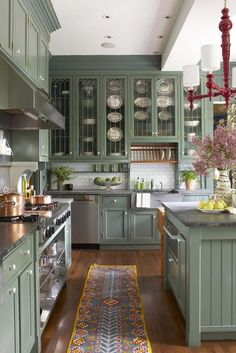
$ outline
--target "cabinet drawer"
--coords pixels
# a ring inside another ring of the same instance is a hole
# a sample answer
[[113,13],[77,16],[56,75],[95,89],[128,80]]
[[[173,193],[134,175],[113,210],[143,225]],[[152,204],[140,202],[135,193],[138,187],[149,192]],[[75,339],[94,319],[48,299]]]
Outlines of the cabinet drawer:
[[103,207],[109,207],[122,206],[129,207],[129,203],[130,197],[128,196],[105,196],[107,197],[103,197]]
[[11,279],[18,273],[20,269],[24,267],[27,263],[31,261],[33,253],[32,238],[30,238],[17,248],[9,255],[5,258],[3,260],[3,277],[4,283],[6,283]]

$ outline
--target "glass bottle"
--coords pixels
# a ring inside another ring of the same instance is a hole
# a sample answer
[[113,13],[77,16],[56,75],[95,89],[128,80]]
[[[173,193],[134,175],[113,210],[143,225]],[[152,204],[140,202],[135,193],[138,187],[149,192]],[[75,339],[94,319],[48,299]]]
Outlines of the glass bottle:
[[138,176],[135,184],[135,187],[138,191],[140,188],[140,180]]
[[140,184],[140,189],[144,190],[143,189],[145,188],[145,184],[144,179],[143,177]]
[[27,197],[27,185],[28,187],[27,177],[25,173],[23,176],[23,181],[22,190],[25,197]]

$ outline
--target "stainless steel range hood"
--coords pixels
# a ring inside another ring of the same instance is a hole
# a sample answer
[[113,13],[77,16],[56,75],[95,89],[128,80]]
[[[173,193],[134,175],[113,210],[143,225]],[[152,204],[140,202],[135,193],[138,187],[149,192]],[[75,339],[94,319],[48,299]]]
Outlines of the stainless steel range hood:
[[0,128],[3,129],[65,129],[65,117],[60,114],[49,102],[48,97],[41,91],[33,87],[29,84],[11,67],[0,57]]

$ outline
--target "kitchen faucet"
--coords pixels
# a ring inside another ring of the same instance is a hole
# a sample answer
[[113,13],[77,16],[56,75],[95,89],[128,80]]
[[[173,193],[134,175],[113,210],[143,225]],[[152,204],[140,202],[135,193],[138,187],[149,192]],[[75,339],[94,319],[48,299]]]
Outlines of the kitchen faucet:
[[163,183],[164,182],[160,181],[161,186],[161,190],[163,190]]

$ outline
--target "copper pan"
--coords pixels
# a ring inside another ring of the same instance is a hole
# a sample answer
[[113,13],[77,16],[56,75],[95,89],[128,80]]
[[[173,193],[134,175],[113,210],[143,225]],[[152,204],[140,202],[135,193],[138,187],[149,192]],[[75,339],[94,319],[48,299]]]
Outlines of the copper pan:
[[0,196],[0,217],[15,217],[23,215],[24,211],[24,209],[25,199],[23,194],[13,193],[8,192],[6,193],[1,193]]
[[50,204],[52,202],[51,197],[51,195],[33,195],[35,196],[31,196],[30,199],[31,204],[35,205],[36,203],[37,205],[44,204]]

